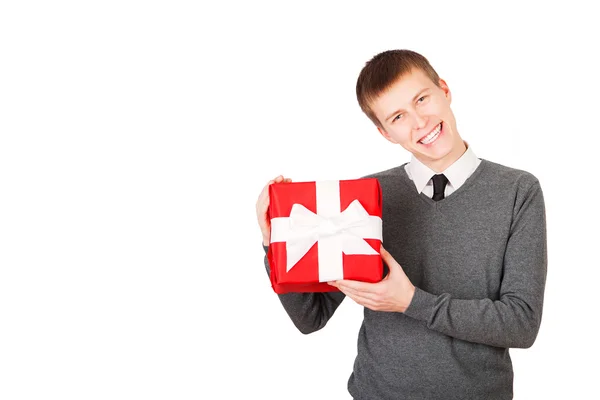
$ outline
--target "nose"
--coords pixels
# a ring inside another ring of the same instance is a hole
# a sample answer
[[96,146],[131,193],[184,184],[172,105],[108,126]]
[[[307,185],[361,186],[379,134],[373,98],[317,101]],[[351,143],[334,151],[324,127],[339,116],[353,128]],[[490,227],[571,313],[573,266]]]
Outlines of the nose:
[[427,123],[427,118],[422,116],[418,113],[415,113],[415,129],[422,129],[426,127]]

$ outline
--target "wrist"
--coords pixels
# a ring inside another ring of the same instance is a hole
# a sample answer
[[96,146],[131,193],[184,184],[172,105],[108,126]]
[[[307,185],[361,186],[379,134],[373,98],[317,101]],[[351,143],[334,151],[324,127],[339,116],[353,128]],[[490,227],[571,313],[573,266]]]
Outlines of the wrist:
[[407,297],[406,306],[405,306],[403,311],[402,312],[406,311],[412,302],[413,299],[416,291],[415,286],[411,284],[410,288],[409,288]]

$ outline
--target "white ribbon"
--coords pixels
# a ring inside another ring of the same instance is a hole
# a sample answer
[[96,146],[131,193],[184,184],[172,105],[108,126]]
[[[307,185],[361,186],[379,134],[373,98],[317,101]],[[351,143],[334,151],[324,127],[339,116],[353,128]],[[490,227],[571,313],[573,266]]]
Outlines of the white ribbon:
[[316,183],[317,214],[313,213],[301,204],[294,204],[291,210],[290,217],[271,218],[271,243],[280,242],[286,242],[287,260],[286,271],[290,271],[318,240],[319,281],[324,282],[343,279],[343,255],[361,254],[374,255],[379,254],[363,239],[377,239],[382,240],[382,221],[380,217],[369,215],[360,202],[355,200],[342,212],[340,212],[340,198],[339,181],[321,181]]

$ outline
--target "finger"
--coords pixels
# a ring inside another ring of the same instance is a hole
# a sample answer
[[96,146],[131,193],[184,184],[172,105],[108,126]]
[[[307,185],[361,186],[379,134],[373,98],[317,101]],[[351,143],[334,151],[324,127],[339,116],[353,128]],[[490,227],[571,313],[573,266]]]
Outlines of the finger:
[[273,179],[269,180],[265,186],[264,185],[262,192],[261,190],[261,195],[265,194],[268,195],[269,186],[276,182],[277,177]]
[[284,177],[281,175],[280,175],[276,178],[275,179],[275,183],[280,183],[283,181]]
[[382,281],[390,279],[392,274],[401,276],[406,276],[404,270],[401,265],[397,262],[389,252],[382,250],[381,253],[382,258],[388,267],[389,271]]
[[351,289],[357,292],[370,293],[375,293],[377,290],[377,284],[351,280],[337,280],[337,287],[339,288],[343,287],[346,288]]
[[257,200],[257,203],[264,206],[264,205],[268,205],[269,199],[268,185],[261,191]]
[[342,290],[342,291],[346,296],[351,298],[353,300],[358,304],[368,308],[372,309],[376,308],[377,304],[373,301],[372,300],[359,295],[353,294],[355,293],[347,292]]
[[263,196],[268,195],[269,187],[273,181],[271,181],[266,185],[264,186],[262,191],[261,192],[261,196]]
[[362,299],[362,301],[366,301],[370,302],[375,303],[380,299],[379,295],[375,294],[376,293],[362,292],[346,287],[340,286],[338,289],[355,297]]
[[382,246],[380,248],[380,253],[382,257],[382,259],[387,260],[389,260],[391,258],[391,254]]
[[259,195],[259,199],[265,197],[267,194],[268,196],[268,189],[271,184],[274,183],[274,180],[270,180],[263,188],[260,193]]
[[390,267],[393,265],[399,265],[395,260],[391,254],[381,246],[380,254],[384,262]]

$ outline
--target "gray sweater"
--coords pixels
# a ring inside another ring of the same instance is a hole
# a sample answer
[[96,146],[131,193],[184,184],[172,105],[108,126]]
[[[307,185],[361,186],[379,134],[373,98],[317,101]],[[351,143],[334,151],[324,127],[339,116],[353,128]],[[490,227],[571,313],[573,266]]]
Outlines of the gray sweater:
[[[478,168],[458,190],[439,202],[417,192],[403,165],[368,176],[380,180],[383,198],[383,244],[404,270],[416,289],[412,302],[404,313],[380,312],[364,309],[364,319],[358,335],[358,352],[348,384],[349,393],[358,400],[437,399],[449,400],[486,399],[513,399],[513,371],[508,348],[529,348],[535,341],[541,322],[547,263],[545,212],[543,195],[539,182],[532,174],[482,159]],[[290,293],[277,296],[297,329],[306,334],[322,329],[345,297],[341,292],[327,293]],[[266,255],[265,266],[270,271]]]

